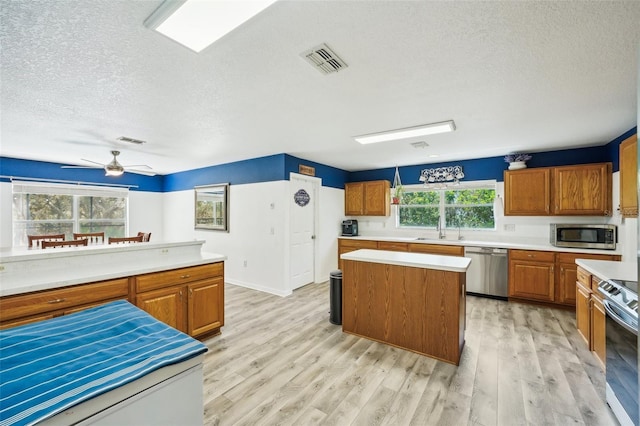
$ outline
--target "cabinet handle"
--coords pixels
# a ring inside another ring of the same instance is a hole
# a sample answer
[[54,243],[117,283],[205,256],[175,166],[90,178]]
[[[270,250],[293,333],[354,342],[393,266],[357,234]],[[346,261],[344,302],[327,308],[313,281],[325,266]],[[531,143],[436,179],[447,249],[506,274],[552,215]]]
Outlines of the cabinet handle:
[[531,254],[526,255],[531,258],[535,257],[535,255]]
[[65,297],[60,299],[56,299],[48,301],[49,304],[55,304],[60,303],[66,301]]
[[189,294],[191,297],[193,293],[193,289],[191,287],[189,290]]
[[190,275],[188,274],[183,275],[181,277],[182,279],[189,278],[190,278]]

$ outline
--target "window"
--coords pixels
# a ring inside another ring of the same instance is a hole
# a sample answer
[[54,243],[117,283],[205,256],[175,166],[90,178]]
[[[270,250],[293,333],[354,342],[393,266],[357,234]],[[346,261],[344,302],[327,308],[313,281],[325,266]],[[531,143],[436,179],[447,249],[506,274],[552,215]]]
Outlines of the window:
[[456,229],[454,228],[491,230],[495,229],[494,205],[495,193],[495,183],[461,186],[450,189],[442,189],[432,190],[421,188],[405,188],[399,208],[398,221],[398,227],[411,227],[436,228],[440,219],[443,228]]
[[13,182],[13,204],[12,208],[13,226],[13,246],[27,246],[27,235],[64,233],[67,239],[73,239],[73,232],[105,232],[105,237],[122,237],[127,235],[128,229],[128,189],[94,187],[74,185],[60,185],[42,184],[31,182]]

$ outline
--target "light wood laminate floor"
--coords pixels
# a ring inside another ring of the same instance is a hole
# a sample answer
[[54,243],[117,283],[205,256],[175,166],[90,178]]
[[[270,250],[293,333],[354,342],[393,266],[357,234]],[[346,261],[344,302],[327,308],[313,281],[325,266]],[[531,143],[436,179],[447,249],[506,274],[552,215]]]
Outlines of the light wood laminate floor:
[[604,374],[576,331],[574,312],[468,296],[466,342],[459,367],[389,346],[342,333],[341,327],[328,323],[329,284],[309,284],[285,298],[226,284],[225,323],[221,335],[205,341],[209,349],[205,361],[204,397],[205,421],[207,425],[492,425],[616,425],[615,421],[604,400]]

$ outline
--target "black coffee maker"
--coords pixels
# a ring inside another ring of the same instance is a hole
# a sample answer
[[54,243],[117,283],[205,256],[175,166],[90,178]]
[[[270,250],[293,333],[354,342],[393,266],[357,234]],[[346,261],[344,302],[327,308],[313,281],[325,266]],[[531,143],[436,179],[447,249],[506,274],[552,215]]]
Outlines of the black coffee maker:
[[344,220],[342,223],[342,236],[357,236],[358,234],[358,222],[357,220],[353,220],[349,219],[351,220]]

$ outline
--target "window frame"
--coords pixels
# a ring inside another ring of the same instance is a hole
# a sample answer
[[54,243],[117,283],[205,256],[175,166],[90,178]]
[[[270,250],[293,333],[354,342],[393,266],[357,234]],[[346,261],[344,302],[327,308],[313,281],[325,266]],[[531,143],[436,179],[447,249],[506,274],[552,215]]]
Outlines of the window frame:
[[[80,226],[84,223],[97,223],[101,222],[120,223],[124,224],[124,236],[129,235],[129,188],[113,187],[34,182],[30,181],[12,181],[12,206],[11,210],[12,232],[12,246],[17,247],[28,246],[27,235],[30,224],[45,223],[72,224],[72,233],[82,232]],[[72,196],[71,217],[67,219],[16,219],[14,199],[17,194],[58,195]],[[80,197],[124,198],[124,217],[120,219],[80,218]]]
[[[443,221],[443,229],[453,230],[459,227],[451,225],[446,223],[446,209],[453,207],[477,207],[488,206],[488,204],[447,204],[445,195],[446,191],[485,189],[494,190],[494,199],[491,205],[493,212],[494,228],[483,228],[461,227],[460,229],[464,231],[484,231],[495,232],[498,228],[498,219],[496,213],[496,200],[499,198],[497,180],[483,180],[485,181],[462,182],[456,186],[451,186],[443,188],[433,188],[423,185],[410,185],[404,186],[404,192],[433,192],[438,193],[438,205],[434,204],[414,205],[417,207],[437,207],[439,216]],[[437,225],[433,226],[400,225],[400,209],[407,205],[401,203],[396,211],[395,224],[396,229],[433,230],[437,230]]]

